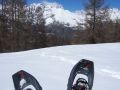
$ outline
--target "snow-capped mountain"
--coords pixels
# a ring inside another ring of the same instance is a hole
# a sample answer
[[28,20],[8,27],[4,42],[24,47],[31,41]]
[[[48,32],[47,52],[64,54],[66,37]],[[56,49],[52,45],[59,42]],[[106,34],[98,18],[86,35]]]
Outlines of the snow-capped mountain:
[[[84,10],[74,11],[70,11],[65,9],[61,4],[54,2],[50,2],[44,1],[46,2],[38,3],[34,3],[28,6],[29,7],[33,7],[34,9],[32,11],[34,15],[35,19],[37,14],[38,16],[38,11],[37,13],[35,12],[38,7],[43,6],[44,6],[44,17],[46,20],[46,25],[47,25],[53,22],[54,21],[59,21],[59,22],[71,27],[74,27],[78,25],[79,24],[84,24],[85,22],[85,12]],[[120,10],[116,8],[111,8],[110,10],[109,8],[109,13],[111,20],[120,19]],[[2,8],[0,4],[0,9]]]
[[[55,2],[54,3],[44,2],[42,4],[44,4],[45,8],[44,9],[44,18],[46,19],[46,23],[47,25],[51,23],[55,20],[55,21],[59,21],[60,22],[68,25],[72,27],[75,26],[77,26],[78,23],[84,23],[85,17],[85,12],[83,10],[74,12],[68,11],[70,10],[65,10],[63,6]],[[36,8],[41,5],[41,3],[36,4],[34,3],[33,5],[32,3],[30,7],[35,7]]]
[[54,20],[67,24],[69,24],[71,26],[76,26],[78,22],[80,23],[84,23],[85,16],[84,12],[81,11],[80,13],[72,12],[68,11],[70,10],[65,10],[62,6],[56,3],[51,4],[47,3],[44,4],[46,4],[45,7],[46,5],[45,11],[44,15],[45,13],[45,17],[47,17],[47,15],[53,15],[53,17],[47,19],[46,23],[47,21],[47,25],[48,24],[52,22]]
[[[82,24],[85,23],[85,11],[83,10],[73,12],[65,9],[64,8],[62,5],[55,2],[52,3],[48,2],[42,2],[44,3],[39,3],[35,4],[35,3],[30,5],[31,7],[35,7],[36,8],[39,6],[44,5],[44,17],[46,20],[46,25],[47,25],[53,22],[54,21],[58,21],[65,24],[70,26],[71,27],[77,26],[79,22],[80,23]],[[109,14],[111,19],[114,20],[120,18],[120,10],[116,8],[111,8],[113,9],[109,9],[109,13],[111,14]]]

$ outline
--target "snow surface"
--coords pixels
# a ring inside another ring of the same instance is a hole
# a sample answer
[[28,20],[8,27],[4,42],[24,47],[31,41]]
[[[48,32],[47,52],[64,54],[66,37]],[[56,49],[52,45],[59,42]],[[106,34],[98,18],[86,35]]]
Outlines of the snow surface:
[[95,76],[94,81],[93,90],[119,90],[120,88],[120,43],[109,43],[107,44],[97,44],[91,45],[93,44],[87,45],[77,45],[63,46],[55,47],[40,49],[33,50],[21,52],[11,53],[0,54],[0,86],[1,90],[15,90],[13,82],[12,77],[13,74],[20,70],[24,70],[33,75],[39,82],[43,89],[44,90],[67,90],[67,85],[68,79],[70,72],[73,67],[79,60],[84,59],[88,59],[94,61],[95,67]]

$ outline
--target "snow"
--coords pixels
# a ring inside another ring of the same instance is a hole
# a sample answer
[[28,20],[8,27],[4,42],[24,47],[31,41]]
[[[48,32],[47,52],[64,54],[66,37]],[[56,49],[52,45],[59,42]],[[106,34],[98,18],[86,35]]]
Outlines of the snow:
[[[49,16],[51,12],[54,16],[55,20],[61,22],[61,23],[65,23],[65,24],[69,23],[71,27],[76,26],[77,26],[78,21],[80,23],[84,23],[85,15],[83,17],[82,15],[71,12],[69,10],[65,10],[62,8],[51,8],[52,11],[50,12],[44,12],[47,13]],[[48,22],[46,24],[48,24],[52,23],[49,21],[49,18],[45,21]],[[50,23],[48,23],[49,22],[50,22]]]
[[[94,81],[93,90],[119,90],[120,78],[120,43],[107,43],[105,44],[97,44],[79,45],[75,45],[63,46],[55,47],[40,49],[33,50],[21,52],[9,53],[0,54],[0,86],[1,90],[15,90],[12,78],[12,75],[17,72],[21,70],[24,70],[29,73],[33,75],[38,81],[44,90],[67,90],[67,85],[68,79],[70,72],[73,67],[79,60],[84,59],[88,59],[94,61],[95,67],[95,76]],[[22,85],[25,82],[24,79],[23,82],[21,82]]]
[[112,19],[113,20],[120,19],[120,10],[116,8],[113,8],[109,10],[111,20]]
[[21,89],[22,87],[26,82],[26,80],[25,79],[21,79],[20,84]]

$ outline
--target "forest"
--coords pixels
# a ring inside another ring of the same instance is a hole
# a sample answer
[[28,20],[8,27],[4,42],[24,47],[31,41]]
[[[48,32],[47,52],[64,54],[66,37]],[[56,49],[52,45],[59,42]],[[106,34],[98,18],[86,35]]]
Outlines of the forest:
[[109,11],[108,13],[109,7],[110,6],[105,5],[105,0],[90,0],[85,4],[84,9],[86,13],[86,17],[84,25],[84,28],[79,22],[77,27],[69,27],[65,25],[65,24],[55,20],[54,22],[48,25],[45,25],[44,10],[45,7],[44,4],[36,8],[32,7],[29,7],[26,0],[0,0],[0,53],[8,52],[12,52],[29,50],[33,49],[49,47],[56,46],[66,45],[85,44],[92,44],[103,43],[120,42],[120,19],[112,20],[110,18]]

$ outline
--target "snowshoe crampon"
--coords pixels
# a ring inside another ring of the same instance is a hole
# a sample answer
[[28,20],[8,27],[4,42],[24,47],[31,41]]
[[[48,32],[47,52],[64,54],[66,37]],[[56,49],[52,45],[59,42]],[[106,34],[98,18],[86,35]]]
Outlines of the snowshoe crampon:
[[94,75],[94,63],[92,61],[83,59],[79,61],[73,68],[70,74],[68,82],[67,90],[92,90]]
[[22,70],[16,73],[12,76],[15,88],[15,90],[42,90],[42,88],[36,79],[30,74]]

